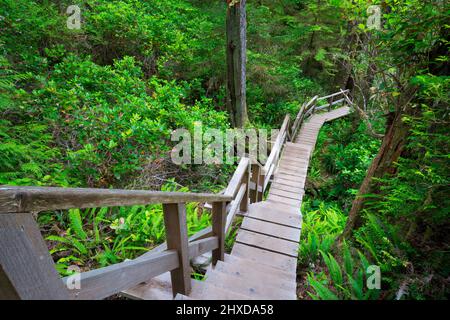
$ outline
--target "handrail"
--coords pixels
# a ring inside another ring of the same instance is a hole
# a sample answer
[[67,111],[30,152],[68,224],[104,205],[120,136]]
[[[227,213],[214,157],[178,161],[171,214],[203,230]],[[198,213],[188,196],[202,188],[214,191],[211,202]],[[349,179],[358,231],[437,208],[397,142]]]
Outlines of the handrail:
[[350,91],[349,89],[344,90],[340,89],[340,91],[326,96],[323,96],[317,99],[318,101],[331,98],[337,96],[341,94],[344,94]]
[[284,119],[283,123],[276,139],[272,147],[271,153],[270,154],[264,166],[264,173],[268,173],[269,170],[280,151],[281,149],[282,141],[283,143],[285,136],[286,138],[286,133],[290,119],[289,115],[286,115]]
[[37,213],[46,210],[60,210],[65,209],[121,206],[144,205],[158,203],[174,203],[231,201],[232,197],[224,195],[197,193],[169,192],[137,190],[104,189],[82,188],[35,187],[0,186],[0,213],[29,212]]

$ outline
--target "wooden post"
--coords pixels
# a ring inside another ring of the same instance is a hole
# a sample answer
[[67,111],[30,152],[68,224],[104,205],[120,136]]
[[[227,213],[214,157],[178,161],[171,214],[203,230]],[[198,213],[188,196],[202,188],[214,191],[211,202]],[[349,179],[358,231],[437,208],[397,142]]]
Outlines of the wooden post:
[[226,34],[227,42],[226,48],[227,70],[227,107],[231,117],[231,121],[234,126],[240,128],[244,127],[248,119],[247,113],[246,96],[246,0],[227,0]]
[[24,299],[28,300],[49,299],[69,299],[69,294],[55,268],[55,266],[35,220],[31,213],[0,213],[0,299]]
[[[264,169],[262,168],[260,168],[258,183],[257,201],[258,202],[259,202],[263,201],[264,190],[264,186],[265,176]],[[260,191],[259,192],[259,187],[262,190]]]
[[245,212],[247,212],[250,198],[250,172],[251,164],[249,164],[246,171],[244,175],[243,174],[242,183],[246,183],[246,190],[244,195],[240,204],[240,211]]
[[219,245],[217,249],[213,250],[212,255],[212,264],[215,265],[219,260],[224,261],[225,245],[225,236],[226,238],[225,230],[227,214],[226,211],[226,202],[214,202],[212,205],[212,229],[214,236],[217,236],[218,238]]
[[251,165],[251,183],[252,181],[255,187],[255,189],[254,190],[250,190],[250,203],[253,203],[258,202],[258,194],[260,174],[260,166],[256,163],[255,163]]
[[328,111],[331,111],[333,104],[332,106],[334,99],[334,97],[331,97],[329,100],[329,104]]
[[167,250],[177,250],[179,257],[179,267],[176,269],[171,271],[171,279],[173,295],[175,297],[179,293],[185,295],[189,295],[191,288],[191,273],[188,246],[188,240],[186,218],[186,212],[185,205],[180,203],[181,204],[163,204],[164,218],[166,234]]

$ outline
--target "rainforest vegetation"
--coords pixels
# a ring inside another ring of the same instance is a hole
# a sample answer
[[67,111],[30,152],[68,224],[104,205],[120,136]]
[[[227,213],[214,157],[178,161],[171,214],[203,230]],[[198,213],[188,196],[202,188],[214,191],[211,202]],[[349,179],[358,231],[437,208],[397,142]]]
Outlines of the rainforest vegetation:
[[[296,115],[302,104],[314,97],[350,88],[356,110],[351,115],[325,125],[320,133],[309,170],[302,210],[303,226],[299,251],[297,284],[299,299],[446,299],[449,295],[450,268],[449,107],[449,34],[450,8],[445,0],[247,0],[247,87],[248,127],[279,128],[286,114]],[[83,187],[160,190],[167,191],[220,192],[227,184],[235,165],[174,165],[170,159],[171,133],[176,128],[192,129],[201,120],[203,127],[223,130],[233,127],[225,102],[226,88],[225,24],[227,2],[222,0],[0,0],[0,185]],[[60,275],[67,275],[69,266],[76,265],[84,271],[119,262],[142,254],[165,240],[162,205],[143,206],[50,212],[41,213],[37,219]],[[188,233],[192,234],[211,224],[209,211],[200,204],[188,204]],[[368,266],[377,265],[381,274],[381,288],[366,287]],[[69,28],[70,5],[79,5],[81,18],[80,28]],[[370,27],[371,5],[377,5],[381,13],[379,29]]]

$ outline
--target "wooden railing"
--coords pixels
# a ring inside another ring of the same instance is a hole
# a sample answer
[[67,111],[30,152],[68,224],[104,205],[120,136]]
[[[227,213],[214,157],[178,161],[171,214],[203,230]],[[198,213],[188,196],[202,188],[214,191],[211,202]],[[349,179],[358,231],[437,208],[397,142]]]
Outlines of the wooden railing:
[[[286,115],[280,130],[272,145],[270,153],[264,166],[254,159],[242,157],[227,187],[222,194],[207,194],[106,189],[0,186],[0,299],[102,299],[151,279],[170,270],[173,294],[189,294],[191,287],[190,260],[205,253],[212,251],[212,264],[224,259],[225,249],[225,240],[236,214],[248,211],[249,204],[261,201],[276,167],[285,142],[293,140],[305,119],[316,111],[344,102],[352,103],[345,90],[338,93],[320,98],[316,96],[302,106],[291,127],[290,116]],[[79,288],[68,289],[67,283],[70,277],[60,279],[34,216],[40,212],[56,210],[155,204],[163,205],[166,242],[134,259],[109,266],[81,273],[79,279]],[[189,202],[209,203],[212,210],[212,225],[188,238],[187,232],[185,204]],[[328,104],[318,107],[316,102],[328,99]]]

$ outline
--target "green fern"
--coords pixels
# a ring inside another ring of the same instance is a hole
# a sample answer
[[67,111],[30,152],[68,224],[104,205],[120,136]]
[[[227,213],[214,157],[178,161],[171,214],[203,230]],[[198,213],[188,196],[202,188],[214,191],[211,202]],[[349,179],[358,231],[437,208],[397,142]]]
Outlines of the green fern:
[[70,228],[79,239],[85,240],[87,239],[87,235],[85,231],[83,229],[83,225],[79,209],[71,209],[70,211],[69,209],[69,214]]

